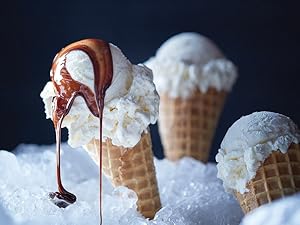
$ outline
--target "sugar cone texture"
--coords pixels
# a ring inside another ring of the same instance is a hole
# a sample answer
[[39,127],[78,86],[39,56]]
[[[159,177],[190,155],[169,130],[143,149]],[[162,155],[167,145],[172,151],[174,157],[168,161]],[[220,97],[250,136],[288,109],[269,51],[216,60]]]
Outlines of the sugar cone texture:
[[260,206],[261,205],[272,202],[272,201],[282,197],[290,195],[300,191],[300,144],[292,144],[289,148],[288,152],[284,154],[279,151],[274,151],[265,161],[260,167],[257,171],[256,175],[247,185],[248,192],[241,194],[237,191],[235,194],[245,214]]
[[212,141],[220,114],[222,110],[227,93],[224,91],[218,91],[211,87],[205,94],[200,91],[196,91],[189,99],[175,98],[171,98],[166,95],[162,95],[160,99],[159,130],[164,150],[165,156],[169,159],[174,161],[186,156],[192,157],[203,162],[207,162]]
[[[149,132],[143,134],[138,144],[132,148],[127,148],[115,146],[108,140],[104,142],[102,147],[103,153],[103,171],[110,179],[114,186],[125,186],[135,191],[138,197],[138,201],[137,203],[139,212],[147,218],[152,219],[161,207],[154,164],[153,159],[152,145],[150,133]],[[86,148],[96,161],[99,161],[99,140],[93,140],[86,146]]]

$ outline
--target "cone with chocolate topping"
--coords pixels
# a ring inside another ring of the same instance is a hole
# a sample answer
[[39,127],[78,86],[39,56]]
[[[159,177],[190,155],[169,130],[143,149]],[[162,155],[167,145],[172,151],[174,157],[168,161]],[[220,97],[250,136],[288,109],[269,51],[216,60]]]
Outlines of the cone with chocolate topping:
[[[72,147],[85,146],[87,150],[99,156],[98,162],[101,170],[104,163],[104,170],[115,186],[122,185],[126,186],[137,192],[138,200],[138,208],[145,217],[152,218],[160,207],[160,202],[154,168],[151,141],[148,129],[148,125],[156,123],[158,115],[159,103],[159,98],[154,84],[151,70],[142,65],[133,65],[124,55],[119,48],[102,40],[86,39],[72,44],[63,49],[55,58],[51,73],[52,82],[48,82],[41,94],[45,105],[46,116],[56,121],[56,117],[53,117],[53,111],[58,115],[59,127],[67,127],[69,133],[68,142]],[[102,212],[102,202],[100,197],[100,219]],[[60,187],[60,192],[64,194],[64,190]],[[100,172],[100,189],[102,180]],[[102,151],[104,159],[102,164],[102,155]],[[100,142],[101,138],[106,141]]]
[[[105,174],[111,181],[114,186],[125,186],[135,191],[138,197],[138,210],[147,218],[153,218],[156,212],[161,208],[161,204],[157,184],[157,182],[153,160],[152,145],[150,133],[149,132],[143,133],[141,139],[138,144],[131,148],[120,147],[113,145],[109,139],[102,143],[103,151],[103,171]],[[99,140],[93,139],[90,143],[85,146],[85,148],[96,162],[99,163]]]

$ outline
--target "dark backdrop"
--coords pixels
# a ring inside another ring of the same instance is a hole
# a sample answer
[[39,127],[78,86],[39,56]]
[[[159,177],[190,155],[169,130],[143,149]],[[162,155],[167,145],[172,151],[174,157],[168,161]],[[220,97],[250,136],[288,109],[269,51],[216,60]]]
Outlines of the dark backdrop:
[[[54,142],[54,132],[51,121],[45,119],[44,109],[39,94],[45,84],[49,79],[49,71],[53,57],[60,48],[76,40],[91,37],[104,39],[113,43],[120,47],[128,58],[134,63],[142,62],[154,55],[157,48],[169,37],[177,33],[185,31],[196,31],[209,37],[215,41],[226,55],[230,59],[238,66],[240,75],[238,81],[228,99],[218,127],[212,148],[212,160],[228,127],[241,116],[259,110],[267,110],[279,112],[290,116],[296,123],[300,125],[299,76],[300,53],[299,40],[299,23],[300,19],[298,6],[288,1],[264,1],[260,0],[244,1],[185,0],[159,1],[114,1],[110,0],[104,1],[21,1],[1,2],[1,60],[0,91],[1,99],[0,118],[1,122],[0,137],[0,148],[10,150],[20,143],[26,143],[49,144]],[[156,156],[162,157],[162,151],[156,125],[152,130]]]

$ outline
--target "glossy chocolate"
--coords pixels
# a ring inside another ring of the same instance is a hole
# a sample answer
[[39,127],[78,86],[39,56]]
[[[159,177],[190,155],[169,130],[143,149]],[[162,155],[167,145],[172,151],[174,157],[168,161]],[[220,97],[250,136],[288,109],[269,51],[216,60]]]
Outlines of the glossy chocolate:
[[[51,199],[55,200],[55,204],[61,207],[66,207],[76,201],[76,196],[68,191],[64,188],[61,180],[60,155],[61,131],[61,127],[64,117],[67,115],[71,108],[74,100],[77,96],[83,97],[89,109],[94,116],[99,117],[99,121],[100,135],[99,140],[102,140],[102,121],[105,93],[111,84],[113,73],[113,66],[112,57],[109,44],[104,41],[96,39],[87,39],[73,43],[61,50],[56,56],[53,63],[50,75],[55,89],[56,96],[53,102],[54,106],[53,113],[53,121],[56,132],[57,167],[56,169],[57,175],[58,192],[49,194]],[[89,87],[74,80],[66,68],[66,58],[69,52],[70,52],[75,50],[80,50],[86,53],[89,57],[92,63],[94,72],[94,90],[92,91]],[[102,141],[100,141],[100,151],[99,153],[100,171],[100,224],[102,224]],[[59,80],[55,79],[55,73],[59,72],[60,76]],[[56,71],[58,66],[63,69]],[[58,65],[58,63],[62,63],[62,65]],[[62,58],[63,56],[63,60],[58,60]]]

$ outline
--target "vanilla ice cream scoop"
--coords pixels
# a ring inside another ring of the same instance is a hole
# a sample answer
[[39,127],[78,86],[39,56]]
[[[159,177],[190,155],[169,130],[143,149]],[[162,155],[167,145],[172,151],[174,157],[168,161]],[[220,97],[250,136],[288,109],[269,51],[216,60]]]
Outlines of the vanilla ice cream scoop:
[[223,54],[212,41],[207,38],[196,33],[189,32],[187,33],[181,33],[172,37],[162,44],[162,46],[158,49],[156,54],[156,58],[162,60],[171,60],[186,63],[184,64],[190,65],[194,64],[199,65],[203,65],[212,59],[223,58]]
[[227,191],[237,191],[242,194],[248,191],[246,187],[247,184],[251,179],[255,177],[257,169],[272,152],[278,150],[283,153],[286,153],[292,143],[298,144],[300,141],[300,133],[296,124],[289,118],[283,115],[277,113],[264,111],[262,112],[256,112],[242,117],[233,124],[228,130],[221,144],[221,147],[216,157],[218,172],[218,177],[223,180],[223,185]]
[[228,60],[224,57],[222,53],[212,41],[205,37],[197,33],[188,32],[179,34],[172,37],[164,43],[162,45],[157,51],[156,55],[144,63],[153,70],[154,76],[154,83],[156,84],[159,94],[167,94],[171,97],[179,97],[186,98],[191,96],[196,89],[199,89],[205,93],[209,87],[214,87],[219,91],[224,90],[229,91],[236,80],[237,74],[235,66]]
[[[132,65],[128,59],[123,54],[119,48],[110,43],[110,48],[113,64],[113,75],[111,84],[106,91],[104,102],[105,102],[103,113],[103,140],[110,138],[115,146],[132,147],[136,145],[140,139],[143,132],[147,132],[147,126],[156,122],[158,115],[159,97],[153,82],[152,71],[143,65]],[[99,118],[95,116],[91,113],[82,97],[78,96],[74,101],[70,111],[64,119],[62,126],[68,128],[69,134],[68,143],[73,147],[78,147],[87,144],[94,138],[99,139]],[[81,50],[72,50],[58,59],[57,67],[53,72],[55,81],[58,82],[61,78],[60,72],[62,63],[60,61],[66,60],[65,63],[66,68],[74,80],[87,86],[94,93],[94,71],[92,62],[87,54]],[[55,96],[54,86],[52,82],[48,82],[41,93],[41,97],[45,105],[45,111],[47,118],[52,118],[52,100]]]

